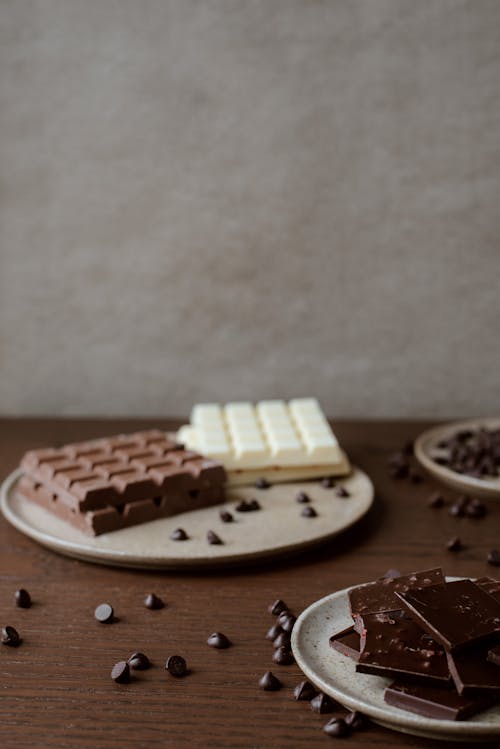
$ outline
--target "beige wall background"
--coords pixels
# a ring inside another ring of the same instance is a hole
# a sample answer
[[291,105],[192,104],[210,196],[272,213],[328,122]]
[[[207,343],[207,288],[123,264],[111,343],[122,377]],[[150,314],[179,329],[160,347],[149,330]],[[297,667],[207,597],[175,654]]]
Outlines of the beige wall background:
[[498,413],[500,354],[500,3],[496,0],[168,0],[2,0],[0,59],[0,412],[6,414],[186,414],[194,401],[318,395],[332,416],[453,416]]

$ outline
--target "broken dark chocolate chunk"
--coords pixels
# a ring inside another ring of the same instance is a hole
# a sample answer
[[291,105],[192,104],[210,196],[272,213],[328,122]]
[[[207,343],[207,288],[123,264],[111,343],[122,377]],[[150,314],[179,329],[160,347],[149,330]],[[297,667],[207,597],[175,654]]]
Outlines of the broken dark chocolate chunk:
[[446,687],[426,686],[394,682],[384,691],[384,701],[391,705],[432,719],[443,720],[465,720],[495,703],[495,697],[491,695],[482,696],[461,696],[455,691]]

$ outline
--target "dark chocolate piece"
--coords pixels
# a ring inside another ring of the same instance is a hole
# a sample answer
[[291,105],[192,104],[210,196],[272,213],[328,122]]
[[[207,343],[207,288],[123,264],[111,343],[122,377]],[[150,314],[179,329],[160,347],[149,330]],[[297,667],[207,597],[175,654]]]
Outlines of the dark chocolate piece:
[[310,505],[306,505],[300,513],[302,517],[312,518],[317,517],[317,513],[315,509]]
[[311,501],[309,496],[306,492],[300,491],[296,496],[296,498],[295,498],[297,502],[303,504],[307,504]]
[[294,689],[294,696],[295,700],[300,701],[309,701],[316,697],[318,693],[315,687],[308,681],[304,680],[297,685]]
[[444,506],[445,502],[444,498],[443,497],[440,493],[433,493],[429,498],[427,503],[429,507],[434,508],[440,508]]
[[448,541],[446,545],[447,550],[451,552],[457,552],[462,551],[465,547],[461,540],[458,536],[454,536]]
[[447,583],[443,586],[437,586],[396,593],[404,609],[436,640],[449,650],[457,650],[482,642],[490,642],[500,635],[500,603],[473,582],[466,579]]
[[323,726],[323,730],[328,736],[336,738],[341,738],[346,737],[350,734],[351,730],[350,726],[346,723],[345,719],[341,718],[332,718]]
[[176,528],[170,535],[170,539],[176,541],[181,541],[188,540],[189,537],[185,530],[181,528]]
[[400,591],[405,592],[413,588],[431,585],[444,585],[444,578],[441,568],[435,568],[425,571],[417,572],[396,578],[383,578],[372,583],[354,588],[349,591],[349,601],[352,615],[374,613],[401,609],[401,604],[396,597],[396,592]]
[[249,499],[251,500],[242,499],[235,507],[236,512],[244,513],[256,511],[261,509],[261,506],[257,499]]
[[359,660],[360,650],[360,635],[355,631],[353,627],[350,627],[330,637],[329,642],[330,646],[345,656],[357,661]]
[[461,430],[449,438],[438,443],[438,450],[434,457],[435,461],[458,473],[465,474],[479,478],[499,476],[500,456],[500,430],[481,428],[471,430]]
[[492,690],[500,695],[500,669],[488,660],[489,645],[480,645],[470,649],[455,653],[447,653],[449,669],[456,688],[459,694],[473,694],[485,690]]
[[488,651],[487,660],[497,666],[500,666],[500,645],[498,645]]
[[352,711],[345,717],[345,721],[348,726],[354,731],[364,730],[369,726],[371,721],[367,716],[362,713],[358,711]]
[[328,489],[332,488],[336,486],[336,481],[333,477],[329,476],[328,477],[324,477],[321,481],[321,486],[324,488]]
[[147,595],[144,601],[145,607],[152,610],[157,610],[162,609],[165,605],[162,599],[157,596],[153,593]]
[[283,612],[288,610],[286,603],[280,599],[278,599],[271,604],[268,608],[269,613],[273,615],[278,616]]
[[290,634],[296,621],[296,617],[292,615],[289,611],[285,611],[280,614],[278,621],[279,624],[285,632]]
[[290,634],[282,630],[277,636],[273,642],[273,647],[276,648],[284,647],[290,650],[291,646],[291,639]]
[[319,692],[310,702],[310,706],[312,711],[320,714],[327,714],[333,712],[335,708],[335,705],[328,695],[324,694],[323,692]]
[[278,691],[282,685],[280,681],[272,672],[268,671],[263,675],[259,681],[259,686],[262,690],[267,691]]
[[181,656],[177,655],[173,655],[168,658],[165,665],[165,669],[174,677],[184,677],[187,673],[187,665],[185,659]]
[[356,668],[357,672],[393,677],[399,676],[409,680],[440,684],[449,683],[450,677],[446,656],[442,646],[436,642],[402,611],[393,611],[389,613],[358,615],[364,627],[360,639],[360,653]]
[[500,581],[492,578],[486,577],[475,580],[475,584],[480,587],[495,598],[500,603]]
[[214,632],[208,637],[207,644],[211,647],[218,649],[226,649],[230,647],[231,643],[227,636],[222,633],[218,632]]
[[95,618],[102,623],[108,623],[112,622],[114,615],[114,611],[111,605],[107,603],[103,603],[96,607],[94,614]]
[[416,685],[394,682],[384,691],[384,701],[391,705],[432,719],[443,720],[465,720],[491,706],[496,700],[493,695],[481,696],[462,696],[453,690],[442,687]]
[[219,514],[221,520],[225,523],[233,522],[234,521],[234,517],[233,516],[229,511],[221,510]]
[[111,679],[118,683],[122,684],[129,683],[130,679],[130,668],[127,662],[121,661],[114,665],[111,674]]
[[3,627],[1,633],[1,640],[2,644],[12,647],[18,647],[21,643],[21,639],[18,632],[14,627],[8,625]]
[[31,608],[31,598],[29,593],[24,589],[20,589],[15,592],[15,601],[17,606],[21,608]]
[[151,664],[148,657],[144,653],[140,652],[135,652],[128,658],[127,662],[130,667],[135,670],[147,670]]
[[271,483],[264,477],[262,477],[257,479],[255,483],[255,487],[258,489],[267,489],[271,487]]
[[266,638],[274,643],[274,642],[279,635],[283,632],[283,630],[280,625],[276,624],[275,623],[268,631],[266,635]]
[[222,545],[223,543],[222,539],[214,532],[212,530],[208,530],[207,533],[207,540],[210,545]]
[[340,498],[347,498],[351,496],[349,491],[342,486],[338,486],[335,491],[335,495]]
[[500,551],[496,549],[492,549],[488,554],[487,557],[487,561],[490,565],[495,566],[500,566]]
[[487,513],[487,509],[485,505],[477,498],[473,498],[465,507],[465,512],[466,516],[475,519],[484,517]]
[[290,649],[286,647],[283,646],[275,648],[272,659],[276,664],[281,665],[290,665],[294,663],[294,657]]

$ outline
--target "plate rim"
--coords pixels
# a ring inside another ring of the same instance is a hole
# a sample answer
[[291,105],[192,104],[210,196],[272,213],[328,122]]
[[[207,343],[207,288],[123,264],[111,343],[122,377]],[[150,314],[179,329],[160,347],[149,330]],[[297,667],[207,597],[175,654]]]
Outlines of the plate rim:
[[46,548],[63,555],[93,563],[116,567],[126,567],[134,569],[151,570],[191,571],[198,569],[221,569],[225,567],[251,565],[267,559],[281,559],[323,544],[346,531],[362,519],[370,510],[373,505],[375,497],[374,485],[369,475],[357,466],[351,465],[351,475],[355,472],[362,476],[366,483],[369,493],[366,507],[358,512],[347,524],[340,529],[324,533],[306,541],[289,543],[269,549],[245,553],[236,553],[219,557],[184,557],[180,558],[164,557],[142,557],[120,550],[101,548],[85,547],[73,541],[65,540],[37,528],[20,517],[10,505],[10,495],[22,474],[22,470],[18,467],[5,478],[0,487],[0,510],[7,521],[20,532]]
[[[306,677],[323,691],[335,699],[342,705],[352,710],[358,710],[382,725],[393,730],[416,735],[431,737],[431,732],[440,740],[496,739],[500,734],[500,720],[496,732],[492,734],[492,727],[472,721],[446,721],[434,719],[404,711],[402,715],[395,717],[384,709],[365,701],[362,697],[356,698],[346,697],[344,692],[317,675],[304,657],[298,644],[300,633],[310,617],[328,603],[342,597],[346,597],[350,590],[360,585],[353,585],[325,596],[310,604],[299,616],[292,631],[291,640],[292,652],[298,665]],[[453,576],[445,576],[447,581],[466,579]],[[424,717],[427,722],[424,728],[421,722]]]
[[459,486],[465,491],[471,491],[492,498],[500,498],[500,486],[489,481],[471,476],[466,476],[439,464],[432,460],[427,453],[425,446],[429,441],[433,441],[450,430],[457,430],[470,427],[476,427],[480,424],[500,427],[500,417],[474,418],[463,420],[446,422],[430,428],[421,433],[414,442],[414,454],[418,461],[431,475],[449,485]]

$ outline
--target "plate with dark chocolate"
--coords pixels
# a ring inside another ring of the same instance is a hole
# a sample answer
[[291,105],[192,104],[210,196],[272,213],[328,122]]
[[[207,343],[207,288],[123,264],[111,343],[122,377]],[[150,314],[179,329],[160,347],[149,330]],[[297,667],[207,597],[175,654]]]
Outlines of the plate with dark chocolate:
[[457,491],[484,497],[500,498],[500,418],[484,418],[444,424],[426,431],[417,438],[414,445],[415,456],[426,471],[436,478]]
[[[367,584],[339,591],[314,603],[299,616],[292,632],[291,644],[296,661],[309,681],[349,710],[360,711],[382,726],[409,734],[448,741],[498,741],[500,736],[500,668],[491,659],[499,638],[497,617],[500,600],[489,593],[493,582],[488,579],[456,585],[458,578],[445,578],[439,568],[397,577],[388,576]],[[439,614],[437,599],[441,596],[445,609]],[[456,618],[454,629],[450,630],[449,618]],[[471,616],[472,608],[479,615]]]
[[7,478],[1,488],[0,505],[5,518],[19,530],[45,546],[66,555],[98,563],[119,566],[162,569],[189,569],[243,564],[302,551],[331,539],[358,521],[370,508],[375,494],[369,476],[356,468],[335,487],[335,482],[305,481],[272,485],[262,481],[250,486],[226,486],[224,470],[220,463],[186,449],[158,430],[148,431],[28,452],[23,458],[20,468]]

